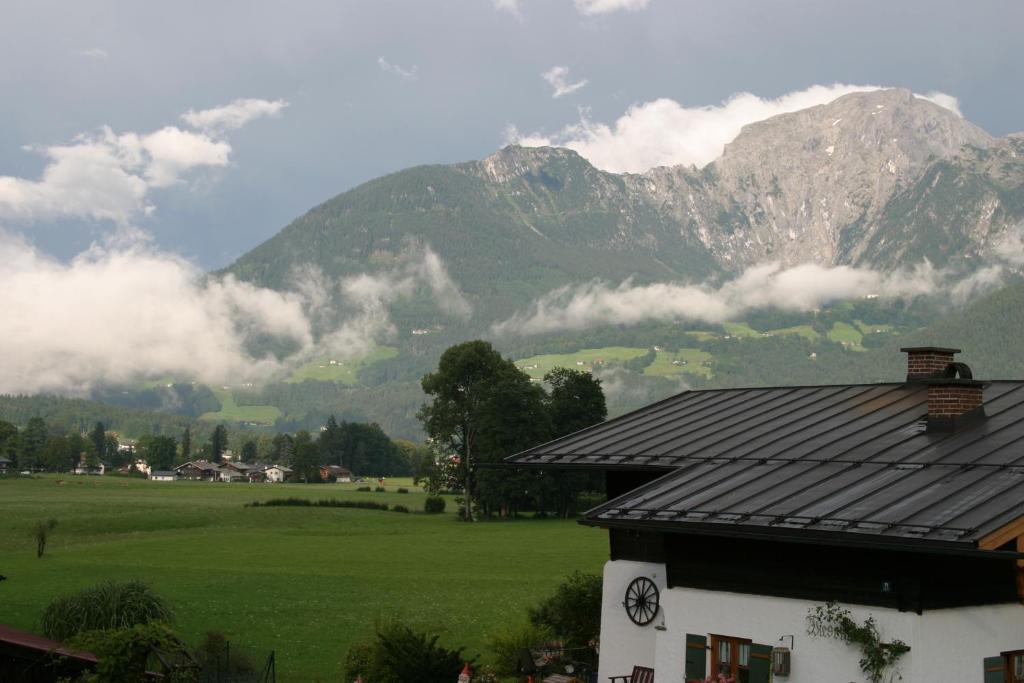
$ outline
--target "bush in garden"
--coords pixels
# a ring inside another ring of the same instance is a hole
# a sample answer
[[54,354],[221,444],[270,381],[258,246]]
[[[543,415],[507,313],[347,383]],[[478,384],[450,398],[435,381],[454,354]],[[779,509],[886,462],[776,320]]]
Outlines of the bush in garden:
[[424,506],[424,511],[427,513],[433,514],[444,513],[446,506],[446,500],[440,496],[429,496],[425,499]]

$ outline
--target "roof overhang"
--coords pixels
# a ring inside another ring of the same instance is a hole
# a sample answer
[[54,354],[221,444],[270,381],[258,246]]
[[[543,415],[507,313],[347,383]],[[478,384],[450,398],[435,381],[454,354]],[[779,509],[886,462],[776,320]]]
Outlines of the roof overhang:
[[765,540],[774,540],[783,542],[883,550],[977,557],[1002,558],[1009,560],[1024,560],[1024,552],[1005,551],[986,548],[969,541],[945,541],[885,536],[836,531],[826,531],[777,527],[746,526],[736,524],[689,522],[682,523],[653,520],[613,520],[585,517],[577,522],[582,525],[610,529],[614,528],[641,531],[656,531],[679,535],[695,535],[742,539]]

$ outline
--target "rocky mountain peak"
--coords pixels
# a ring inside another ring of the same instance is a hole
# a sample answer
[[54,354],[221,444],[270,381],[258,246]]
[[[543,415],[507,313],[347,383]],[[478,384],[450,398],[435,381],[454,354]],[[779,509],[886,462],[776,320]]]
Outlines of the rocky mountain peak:
[[588,164],[577,152],[566,148],[550,147],[527,147],[516,145],[508,145],[474,165],[479,173],[488,180],[503,183],[530,174],[536,174],[551,164],[566,161]]

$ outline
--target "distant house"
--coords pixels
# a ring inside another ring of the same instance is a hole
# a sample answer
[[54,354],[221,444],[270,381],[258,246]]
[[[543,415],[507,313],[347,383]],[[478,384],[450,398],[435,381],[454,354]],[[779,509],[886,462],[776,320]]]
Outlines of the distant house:
[[292,470],[286,467],[278,465],[273,465],[266,468],[264,472],[266,481],[272,483],[280,483],[285,481],[290,477]]
[[202,481],[215,481],[219,480],[219,476],[220,468],[214,463],[202,460],[187,462],[175,468],[179,478],[187,480]]
[[79,462],[74,468],[73,473],[77,475],[104,475],[108,466],[105,463],[101,462],[94,466],[89,466],[84,452],[80,456]]
[[320,468],[321,480],[328,481],[333,476],[335,481],[339,483],[344,483],[351,482],[353,477],[353,473],[343,466],[329,465],[325,465]]
[[230,482],[231,481],[248,480],[248,474],[253,468],[251,465],[241,462],[228,461],[221,464],[220,469],[220,481]]
[[256,483],[263,483],[267,481],[266,471],[262,468],[250,470],[247,475],[249,482]]
[[12,467],[12,462],[7,458],[0,456],[0,475],[6,474],[8,470]]
[[163,471],[153,470],[149,472],[148,478],[153,481],[175,481],[178,477],[176,471]]

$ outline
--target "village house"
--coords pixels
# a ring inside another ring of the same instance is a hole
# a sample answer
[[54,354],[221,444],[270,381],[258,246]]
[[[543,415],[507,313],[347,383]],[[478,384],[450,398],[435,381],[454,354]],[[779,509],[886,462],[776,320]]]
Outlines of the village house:
[[582,523],[607,530],[611,552],[603,574],[599,681],[649,669],[657,683],[697,681],[719,672],[745,683],[865,680],[859,648],[842,639],[842,627],[827,614],[845,610],[856,625],[872,619],[884,643],[903,642],[909,649],[884,673],[910,683],[945,681],[1016,682],[1024,679],[1024,381],[977,381],[949,348],[909,347],[907,380],[899,383],[690,391],[505,459],[513,467],[605,471],[609,502],[587,512]]
[[266,468],[264,472],[266,482],[273,483],[280,483],[289,479],[292,473],[292,469],[278,465],[273,465]]
[[165,471],[153,470],[148,473],[148,478],[153,481],[176,481],[178,477],[176,471]]
[[185,462],[174,469],[180,479],[199,481],[219,481],[220,467],[214,463],[203,460]]
[[76,475],[96,475],[101,476],[105,474],[108,466],[106,463],[98,462],[94,465],[89,466],[85,452],[79,455],[79,461],[71,472]]
[[5,457],[0,456],[0,475],[5,475],[12,466],[12,461]]
[[325,465],[320,467],[320,476],[323,481],[329,481],[333,476],[336,483],[347,483],[352,481],[353,473],[345,467],[337,465]]

